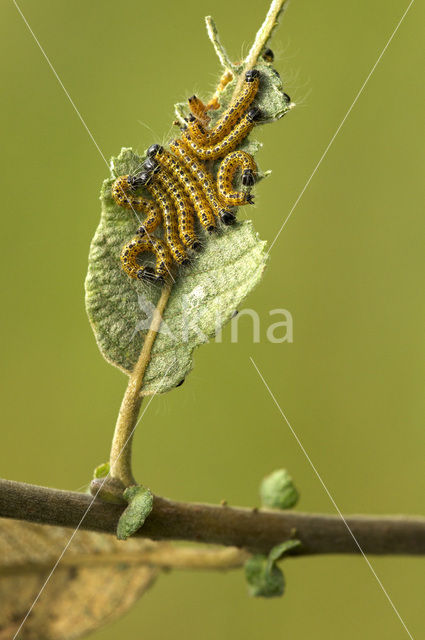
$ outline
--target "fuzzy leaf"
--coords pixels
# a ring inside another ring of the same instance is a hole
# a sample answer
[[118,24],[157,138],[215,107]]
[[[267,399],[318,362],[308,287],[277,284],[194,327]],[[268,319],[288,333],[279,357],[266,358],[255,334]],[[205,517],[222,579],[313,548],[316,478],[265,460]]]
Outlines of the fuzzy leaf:
[[93,476],[96,479],[100,479],[104,478],[109,475],[110,470],[110,466],[108,461],[97,466],[94,471]]
[[[136,538],[121,543],[114,536],[79,530],[22,628],[18,636],[20,640],[68,640],[84,636],[123,615],[145,592],[153,583],[159,571],[142,558],[165,544]],[[29,523],[0,518],[0,640],[11,640],[73,532],[69,529]]]
[[260,488],[261,503],[265,507],[280,509],[288,509],[296,505],[299,499],[299,493],[295,486],[291,477],[286,469],[281,469],[275,471],[264,478],[261,483]]
[[283,573],[276,563],[282,557],[301,545],[300,540],[289,540],[273,547],[267,556],[259,554],[253,556],[246,561],[245,566],[245,576],[249,586],[249,592],[251,596],[269,598],[283,595],[285,587],[285,579]]
[[[231,317],[243,300],[259,281],[265,266],[265,243],[260,240],[254,230],[251,221],[245,221],[228,228],[222,228],[218,234],[208,238],[200,232],[204,247],[203,251],[192,258],[191,265],[179,270],[164,316],[164,321],[153,347],[142,390],[143,395],[168,391],[184,379],[192,367],[192,355],[195,348],[210,339]],[[131,239],[140,223],[131,211],[117,206],[111,195],[111,186],[116,176],[136,172],[145,158],[128,149],[123,149],[118,157],[111,160],[112,176],[103,183],[101,194],[102,209],[101,220],[91,245],[86,283],[86,308],[99,347],[105,359],[129,374],[139,355],[156,304],[160,294],[159,287],[130,279],[121,269],[119,257],[123,245]],[[259,94],[255,102],[262,110],[265,123],[277,119],[289,110],[280,78],[269,65],[257,65],[262,74]],[[261,145],[254,140],[246,139],[240,147],[254,155]],[[223,95],[222,108],[229,101],[237,78],[228,85]],[[212,115],[219,117],[219,110]]]
[[282,571],[274,563],[270,569],[267,556],[259,555],[253,555],[245,564],[245,574],[249,587],[249,594],[255,597],[263,597],[267,598],[283,596],[285,585],[285,580]]
[[302,543],[298,540],[294,539],[292,540],[288,540],[277,545],[270,550],[268,557],[269,567],[271,568],[275,563],[293,550],[300,547]]
[[117,538],[121,540],[125,540],[135,533],[138,529],[142,527],[146,519],[152,510],[153,502],[153,496],[150,490],[142,486],[131,486],[124,491],[123,496],[129,504],[120,517],[117,528]]

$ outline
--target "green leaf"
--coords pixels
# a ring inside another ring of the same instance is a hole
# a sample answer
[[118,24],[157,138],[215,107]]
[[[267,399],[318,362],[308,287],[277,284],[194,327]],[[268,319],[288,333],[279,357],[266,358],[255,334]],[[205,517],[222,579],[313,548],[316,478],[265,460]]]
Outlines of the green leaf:
[[283,595],[285,587],[285,581],[284,576],[280,568],[274,565],[269,569],[268,557],[261,555],[253,555],[245,564],[245,574],[249,587],[248,591],[251,596],[269,598]]
[[101,464],[94,469],[93,477],[96,479],[100,479],[104,478],[109,475],[110,470],[110,466],[109,462],[106,462]]
[[123,496],[128,501],[128,506],[122,514],[119,520],[117,528],[117,538],[121,540],[125,540],[141,528],[152,509],[153,503],[153,496],[149,489],[142,486],[131,486],[124,491]]
[[293,550],[300,547],[302,543],[298,540],[294,539],[292,540],[288,540],[277,545],[270,550],[268,557],[268,561],[270,569],[278,560],[283,559],[283,556],[289,554]]
[[[219,235],[207,236],[199,231],[204,247],[203,251],[192,258],[190,266],[179,269],[165,312],[163,323],[152,350],[142,389],[142,395],[168,391],[182,381],[191,369],[194,349],[211,338],[229,320],[243,300],[261,279],[266,260],[265,245],[254,231],[251,221],[245,221],[228,228],[221,228]],[[104,181],[100,197],[102,205],[101,220],[91,245],[86,283],[86,308],[100,350],[105,359],[129,374],[139,356],[152,314],[160,294],[160,287],[130,279],[121,268],[119,257],[122,247],[134,234],[139,224],[132,211],[117,206],[111,195],[111,187],[116,176],[136,172],[145,158],[126,148],[111,161],[111,177]],[[270,66],[259,64],[262,75],[259,94],[255,102],[263,110],[264,122],[269,122],[280,117],[289,110],[280,78]],[[254,154],[262,147],[256,140],[245,139],[240,148]],[[228,85],[223,95],[222,108],[229,102],[237,78]],[[219,110],[212,117],[219,118]]]
[[285,588],[285,579],[283,573],[276,563],[282,557],[301,545],[300,540],[288,540],[272,548],[268,556],[257,554],[248,559],[245,565],[245,576],[249,586],[249,592],[251,596],[269,598],[283,595]]
[[266,507],[280,509],[288,509],[296,505],[299,499],[299,493],[295,486],[291,477],[286,469],[281,469],[275,471],[263,479],[260,486],[260,494],[262,505]]

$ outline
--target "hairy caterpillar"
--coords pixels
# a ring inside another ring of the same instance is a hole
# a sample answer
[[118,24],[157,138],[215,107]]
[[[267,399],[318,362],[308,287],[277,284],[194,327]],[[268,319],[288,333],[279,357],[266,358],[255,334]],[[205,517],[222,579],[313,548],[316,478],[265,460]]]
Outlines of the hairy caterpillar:
[[274,52],[269,48],[268,48],[263,51],[262,56],[263,60],[268,63],[272,63],[274,60]]
[[[207,129],[210,120],[208,110],[218,107],[218,101],[213,98],[206,106],[196,95],[189,98],[190,119],[180,139],[170,142],[170,152],[158,144],[150,145],[140,174],[117,177],[112,187],[112,195],[117,205],[146,213],[147,217],[137,231],[138,235],[125,245],[121,254],[122,267],[130,277],[140,279],[164,279],[174,263],[187,265],[188,259],[185,247],[199,251],[201,245],[196,235],[194,223],[194,212],[205,230],[212,233],[217,227],[217,218],[226,224],[232,224],[237,217],[231,208],[254,202],[248,188],[254,185],[257,173],[256,162],[247,152],[234,150],[249,133],[262,116],[261,110],[252,105],[259,88],[260,72],[254,68],[245,74],[245,82],[240,93],[230,104],[212,128]],[[150,252],[156,256],[155,271],[138,263],[138,256],[144,252]],[[237,170],[241,170],[241,182],[248,190],[237,191],[232,187]],[[213,176],[211,166],[204,162],[222,158],[216,181]],[[135,194],[136,189],[144,185],[154,200],[149,200]],[[233,75],[228,72],[223,77],[215,95],[217,96],[231,79]],[[164,241],[150,236],[161,224],[164,232]]]
[[148,159],[145,163],[145,167],[149,170],[154,170],[154,166],[148,162],[155,161],[171,173],[174,177],[181,185],[186,192],[193,206],[201,224],[208,232],[212,232],[216,227],[215,219],[211,209],[200,188],[174,156],[158,144],[153,144],[147,151]]
[[164,233],[166,243],[175,262],[182,265],[188,264],[189,262],[186,252],[180,241],[178,230],[176,212],[167,193],[157,184],[153,181],[150,181],[145,185],[157,202],[161,210],[164,223]]
[[259,71],[254,69],[246,72],[244,85],[240,94],[232,101],[212,129],[206,133],[204,143],[209,146],[214,145],[224,139],[230,132],[237,122],[252,103],[258,91],[260,76]]
[[235,151],[228,154],[222,161],[220,165],[217,177],[218,193],[221,200],[228,205],[233,206],[241,206],[247,204],[253,204],[253,199],[251,195],[243,191],[239,192],[233,189],[233,182],[236,171],[240,168],[242,172],[241,177],[242,184],[247,187],[251,187],[254,185],[257,168],[254,160],[251,155],[243,151]]
[[142,235],[151,233],[161,224],[161,212],[156,204],[152,201],[142,197],[134,195],[134,192],[142,183],[133,176],[129,175],[124,175],[117,178],[114,182],[112,188],[112,195],[116,203],[120,206],[147,214],[147,216],[142,224],[136,232]]
[[202,163],[189,153],[185,146],[181,144],[177,139],[170,143],[170,149],[185,165],[195,179],[200,185],[206,197],[214,212],[222,221],[226,225],[234,223],[235,215],[231,212],[225,209],[218,198],[214,181],[212,177],[208,172]]
[[[207,109],[200,100],[193,96],[189,100],[189,106],[192,116],[187,126],[186,131],[190,138],[197,142],[202,146],[211,146],[221,141],[230,131],[253,101],[258,90],[260,74],[257,70],[251,70],[246,73],[244,86],[240,95],[234,100],[224,112],[215,125],[210,131],[206,131],[204,127],[207,124],[202,117],[201,106]],[[191,100],[193,104],[192,109]]]
[[184,132],[181,138],[184,145],[197,157],[203,160],[213,160],[222,157],[235,148],[249,133],[261,117],[261,111],[254,107],[249,110],[226,136],[219,142],[210,146],[205,146],[192,139],[189,133]]
[[189,97],[188,101],[189,109],[193,118],[194,118],[202,124],[206,126],[210,123],[210,118],[207,113],[208,108],[196,95],[192,95],[194,96]]
[[189,201],[179,183],[174,180],[163,168],[157,175],[158,180],[171,197],[177,210],[178,220],[178,228],[180,237],[184,244],[190,248],[196,250],[200,250],[201,246],[196,237],[194,226],[194,216]]
[[[149,238],[136,236],[123,247],[120,257],[123,269],[132,279],[140,279],[153,281],[160,280],[164,280],[170,272],[172,261],[171,255],[165,243],[161,240],[155,237]],[[156,258],[155,270],[154,273],[150,267],[140,265],[137,260],[138,256],[146,252],[154,254]]]
[[151,158],[144,163],[146,171],[142,172],[137,178],[144,183],[154,196],[157,195],[158,200],[161,196],[162,192],[156,182],[152,181],[153,176],[159,182],[163,189],[171,198],[177,211],[178,229],[178,233],[182,242],[187,246],[195,250],[199,250],[201,246],[197,239],[194,228],[194,219],[193,212],[187,197],[179,184],[162,168]]

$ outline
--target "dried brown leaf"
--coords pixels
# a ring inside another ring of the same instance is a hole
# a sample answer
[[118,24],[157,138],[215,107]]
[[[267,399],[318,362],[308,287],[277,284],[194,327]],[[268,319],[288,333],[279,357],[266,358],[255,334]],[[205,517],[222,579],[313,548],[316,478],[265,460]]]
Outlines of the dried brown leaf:
[[[146,562],[150,552],[165,544],[147,540],[133,539],[123,542],[110,535],[79,530],[18,635],[20,640],[64,640],[81,637],[112,621],[126,612],[133,604],[153,583],[159,570]],[[0,518],[0,640],[10,640],[14,635],[70,537],[73,532],[69,529],[35,524]]]

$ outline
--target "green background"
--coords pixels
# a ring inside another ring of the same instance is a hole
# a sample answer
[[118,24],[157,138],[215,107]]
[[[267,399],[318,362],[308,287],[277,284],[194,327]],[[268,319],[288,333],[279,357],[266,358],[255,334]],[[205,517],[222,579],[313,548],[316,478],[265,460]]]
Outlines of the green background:
[[[425,368],[423,272],[425,268],[423,198],[424,131],[422,121],[424,89],[421,79],[424,8],[418,1],[412,8],[275,245],[264,281],[245,302],[261,316],[261,342],[253,345],[251,320],[241,317],[238,344],[232,344],[227,326],[222,344],[209,343],[196,353],[194,370],[182,387],[153,401],[137,433],[134,452],[136,476],[156,492],[176,499],[258,505],[258,484],[263,475],[283,465],[291,471],[302,494],[299,509],[334,513],[332,504],[248,359],[252,355],[341,510],[346,513],[424,513]],[[74,490],[87,482],[94,467],[106,459],[126,377],[101,359],[85,314],[83,290],[89,244],[99,219],[98,189],[108,170],[12,3],[7,0],[0,7],[0,67],[5,99],[2,106],[2,260],[1,402],[3,418],[2,477]],[[219,74],[218,62],[204,31],[203,15],[213,14],[234,60],[244,55],[267,10],[267,3],[186,1],[179,3],[21,0],[21,8],[107,159],[125,145],[141,151],[154,141],[166,141],[173,117],[173,103],[195,92],[207,98]],[[286,561],[287,592],[283,599],[265,601],[249,599],[241,572],[224,574],[181,572],[164,575],[127,616],[92,636],[101,640],[117,638],[262,639],[268,636],[290,638],[396,639],[408,637],[362,557],[337,556]],[[293,0],[272,45],[289,94],[300,105],[290,115],[258,133],[265,146],[257,157],[263,169],[273,168],[272,177],[257,187],[256,208],[249,211],[262,238],[272,241],[408,3],[383,0],[352,2]],[[414,638],[423,635],[424,561],[413,558],[370,558]],[[266,337],[270,309],[287,308],[294,317],[294,344],[269,344]]]

